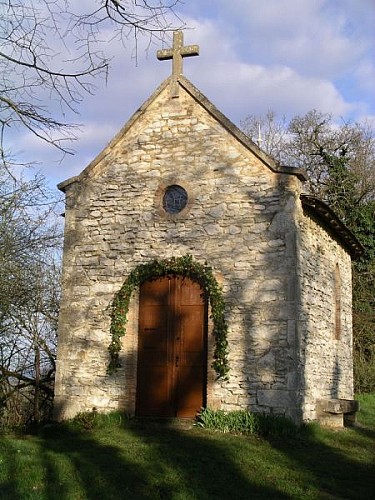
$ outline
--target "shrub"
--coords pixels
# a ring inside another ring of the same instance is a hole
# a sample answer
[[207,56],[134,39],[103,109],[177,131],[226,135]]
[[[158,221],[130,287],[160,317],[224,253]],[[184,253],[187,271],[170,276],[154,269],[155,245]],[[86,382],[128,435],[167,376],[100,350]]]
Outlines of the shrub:
[[98,413],[96,409],[91,410],[93,411],[87,412],[81,412],[76,415],[69,423],[75,428],[86,430],[109,428],[115,428],[122,427],[125,421],[129,420],[130,417],[126,415],[119,411],[115,411],[108,413]]
[[375,349],[365,354],[358,352],[354,352],[354,368],[355,390],[356,393],[369,393],[375,391]]
[[285,417],[271,414],[251,413],[245,410],[226,411],[222,410],[212,410],[205,407],[197,416],[196,421],[196,425],[203,428],[214,430],[225,433],[250,434],[255,434],[263,436],[276,437],[296,434],[297,430],[297,426],[289,419]]

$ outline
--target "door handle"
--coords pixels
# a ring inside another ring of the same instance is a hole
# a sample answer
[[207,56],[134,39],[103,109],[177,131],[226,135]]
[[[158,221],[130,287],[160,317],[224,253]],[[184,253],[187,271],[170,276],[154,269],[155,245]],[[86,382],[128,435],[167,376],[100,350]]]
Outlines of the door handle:
[[175,367],[178,367],[179,365],[179,356],[176,356],[175,363]]

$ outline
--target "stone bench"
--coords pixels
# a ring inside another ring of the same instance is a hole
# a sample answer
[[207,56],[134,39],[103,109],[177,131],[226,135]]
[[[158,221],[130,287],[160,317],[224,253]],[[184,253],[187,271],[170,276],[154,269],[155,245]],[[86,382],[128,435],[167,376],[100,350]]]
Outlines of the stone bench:
[[360,408],[359,402],[355,400],[341,399],[320,399],[316,401],[316,419],[323,425],[338,428],[354,424],[356,420],[356,413]]

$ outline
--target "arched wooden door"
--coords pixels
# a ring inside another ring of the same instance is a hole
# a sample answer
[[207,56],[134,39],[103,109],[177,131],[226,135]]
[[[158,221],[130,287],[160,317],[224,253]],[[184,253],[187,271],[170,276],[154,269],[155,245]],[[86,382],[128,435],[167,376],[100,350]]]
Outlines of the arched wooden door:
[[140,288],[139,323],[136,414],[140,416],[171,417],[193,417],[205,403],[207,362],[206,331],[207,305],[200,286],[188,278],[179,276],[167,276],[144,282]]

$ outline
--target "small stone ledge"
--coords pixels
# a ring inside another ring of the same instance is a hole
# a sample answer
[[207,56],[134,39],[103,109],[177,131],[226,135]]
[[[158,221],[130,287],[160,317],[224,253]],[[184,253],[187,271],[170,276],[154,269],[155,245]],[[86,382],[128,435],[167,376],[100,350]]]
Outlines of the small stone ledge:
[[356,413],[360,409],[359,402],[355,400],[339,399],[320,399],[316,401],[316,419],[323,425],[331,427],[341,427],[355,423]]

